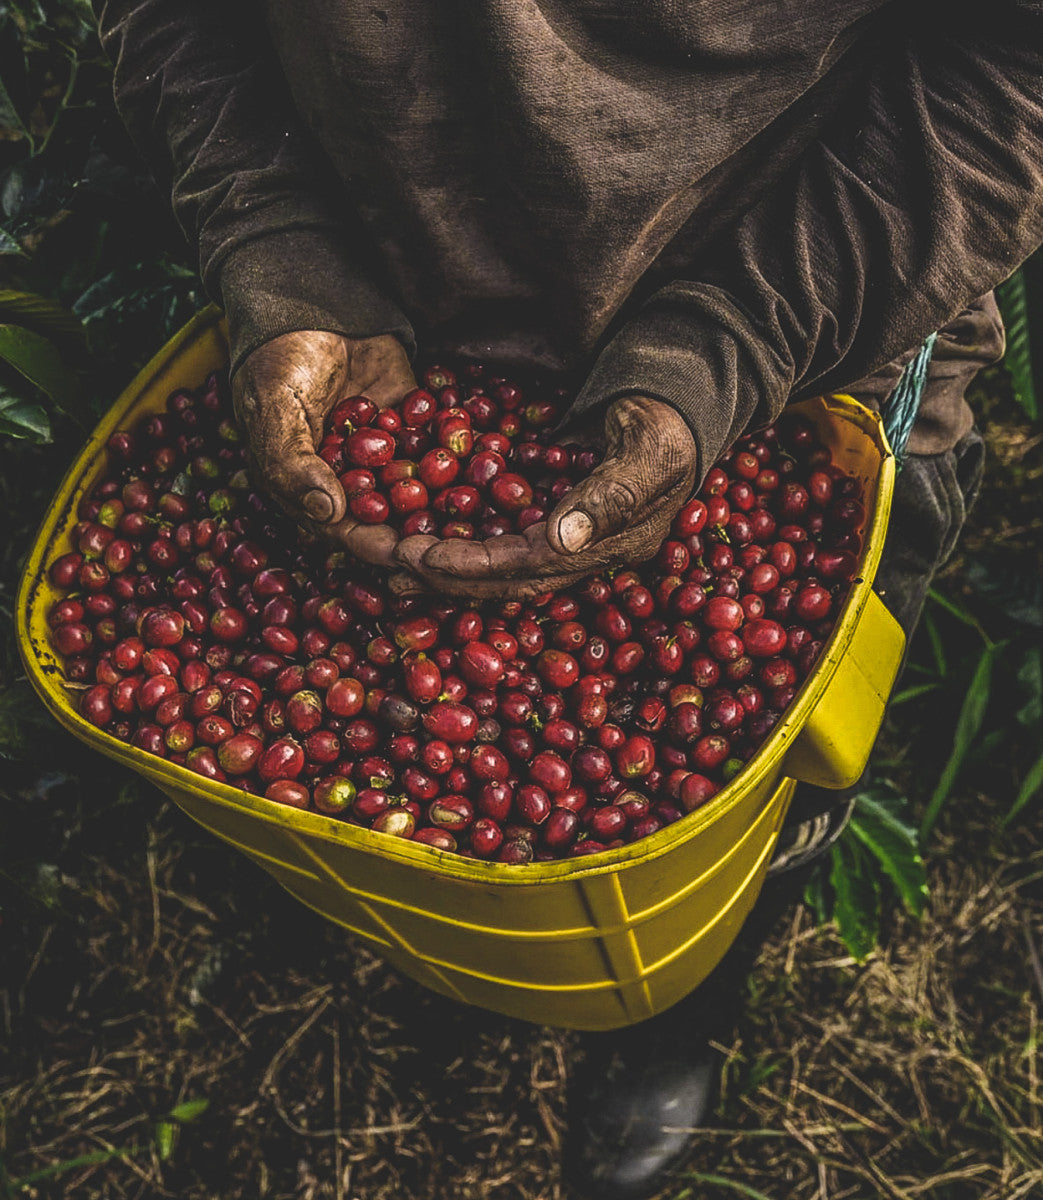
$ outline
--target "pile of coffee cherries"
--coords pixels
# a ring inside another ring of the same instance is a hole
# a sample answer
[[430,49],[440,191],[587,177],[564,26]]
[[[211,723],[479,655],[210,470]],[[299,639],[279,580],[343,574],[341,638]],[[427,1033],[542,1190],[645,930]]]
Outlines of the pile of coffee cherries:
[[[209,780],[463,856],[520,864],[606,851],[653,834],[703,804],[742,769],[776,726],[822,652],[856,571],[865,517],[861,484],[836,466],[809,423],[795,415],[736,443],[711,470],[654,559],[529,601],[471,605],[455,598],[392,595],[380,574],[298,531],[253,484],[223,375],[194,390],[176,391],[163,411],[111,436],[103,476],[81,502],[70,548],[50,563],[50,580],[61,593],[48,612],[52,638],[80,714],[96,728]],[[379,413],[361,396],[339,403],[320,451],[341,478],[356,518],[446,537],[495,537],[541,520],[598,459],[593,450],[554,440],[551,432],[569,397],[538,380],[515,383],[476,365],[431,368],[400,406]]]
[[599,460],[596,451],[576,445],[561,445],[539,435],[557,421],[568,393],[558,390],[550,397],[527,400],[521,388],[505,380],[462,391],[453,372],[434,367],[424,389],[415,390],[394,408],[380,411],[365,397],[350,397],[338,404],[318,453],[337,474],[352,515],[362,523],[390,523],[405,536],[423,534],[470,539],[519,532],[540,521],[577,480],[590,473]]

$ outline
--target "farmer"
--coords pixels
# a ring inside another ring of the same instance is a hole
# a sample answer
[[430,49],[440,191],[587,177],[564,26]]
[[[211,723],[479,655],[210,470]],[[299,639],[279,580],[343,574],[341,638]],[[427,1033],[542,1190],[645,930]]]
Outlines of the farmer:
[[[394,570],[400,584],[480,597],[529,595],[650,554],[713,461],[741,431],[774,418],[789,400],[838,389],[878,402],[928,333],[941,330],[900,484],[882,584],[888,603],[911,630],[932,573],[949,552],[980,474],[982,451],[963,392],[976,371],[1002,353],[1002,329],[989,292],[1043,241],[1043,5],[1037,0],[998,0],[987,9],[957,1],[805,0],[378,0],[248,4],[243,0],[99,0],[96,7],[121,113],[199,254],[203,280],[230,320],[235,399],[259,467],[285,509],[362,558]],[[539,526],[486,544],[411,538],[351,522],[336,478],[313,450],[333,401],[357,391],[391,404],[414,386],[411,362],[417,344],[426,356],[446,353],[564,372],[581,384],[571,419],[604,428],[610,457]],[[567,1166],[578,1191],[603,1198],[652,1195],[684,1156],[712,1097],[710,989],[608,1044],[592,1036],[572,1102]],[[772,916],[843,822],[806,798],[789,828],[760,912]]]

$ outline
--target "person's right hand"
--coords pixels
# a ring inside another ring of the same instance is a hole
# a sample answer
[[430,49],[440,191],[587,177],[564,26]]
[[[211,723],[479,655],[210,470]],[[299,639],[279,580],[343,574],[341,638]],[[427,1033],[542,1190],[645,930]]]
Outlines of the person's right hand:
[[378,565],[389,565],[399,536],[389,525],[362,525],[348,515],[346,497],[333,471],[317,454],[331,410],[342,398],[363,394],[380,408],[395,404],[417,386],[406,351],[393,334],[357,339],[323,331],[298,331],[275,337],[250,353],[231,381],[235,412],[245,431],[260,481],[283,509],[308,529],[342,545],[355,556]]
[[570,585],[594,573],[635,565],[653,556],[667,536],[674,516],[692,493],[697,481],[698,448],[686,421],[673,406],[649,396],[628,395],[609,403],[604,414],[605,457],[600,465],[563,497],[546,519],[528,527],[523,533],[471,540],[416,535],[404,538],[395,550],[395,561],[404,568],[392,584],[407,592],[411,583],[436,592],[479,599],[521,600]]

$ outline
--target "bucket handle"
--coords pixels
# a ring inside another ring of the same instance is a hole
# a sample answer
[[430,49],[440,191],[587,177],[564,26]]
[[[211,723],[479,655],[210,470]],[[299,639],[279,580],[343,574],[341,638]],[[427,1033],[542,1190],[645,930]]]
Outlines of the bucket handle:
[[875,592],[869,591],[864,609],[847,646],[836,649],[836,667],[790,749],[782,766],[785,774],[803,783],[838,790],[854,785],[862,775],[882,723],[887,701],[898,674],[906,640],[901,628]]

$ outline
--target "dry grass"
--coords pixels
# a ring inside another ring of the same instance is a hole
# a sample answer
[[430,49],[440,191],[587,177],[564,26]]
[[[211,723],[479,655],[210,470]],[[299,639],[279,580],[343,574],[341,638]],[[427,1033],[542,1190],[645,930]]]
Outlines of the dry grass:
[[[21,1033],[0,1098],[5,1119],[4,1159],[12,1177],[95,1151],[130,1145],[141,1148],[123,1162],[86,1166],[26,1195],[284,1197],[545,1195],[561,1134],[568,1036],[461,1008],[406,981],[306,911],[232,851],[204,842],[178,813],[149,793],[134,805],[140,818],[141,852],[114,865],[100,859],[89,863],[91,882],[66,880],[85,906],[86,936],[60,948],[52,935],[39,946],[18,988],[3,991],[9,1031]],[[161,1162],[151,1144],[154,1120],[189,1096],[210,1099],[205,1118],[183,1130],[170,1161]]]
[[[942,854],[933,875],[933,905],[922,925],[898,922],[885,948],[860,967],[852,963],[828,932],[812,928],[804,911],[798,912],[789,930],[765,949],[755,979],[772,1001],[748,1006],[743,1030],[726,1052],[736,1086],[728,1091],[725,1109],[741,1127],[699,1160],[701,1169],[723,1171],[771,1196],[826,1200],[857,1196],[970,1198],[1005,1200],[1043,1193],[1043,1120],[1037,1070],[1037,1030],[1043,984],[1034,971],[1027,941],[1037,945],[1043,922],[1038,885],[1043,857],[1038,845],[1019,859],[998,851],[972,863]],[[752,1060],[763,1072],[765,1055],[771,1058],[772,1075],[744,1088]]]

